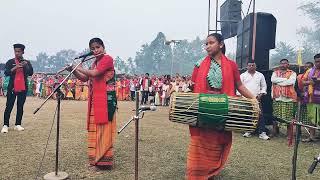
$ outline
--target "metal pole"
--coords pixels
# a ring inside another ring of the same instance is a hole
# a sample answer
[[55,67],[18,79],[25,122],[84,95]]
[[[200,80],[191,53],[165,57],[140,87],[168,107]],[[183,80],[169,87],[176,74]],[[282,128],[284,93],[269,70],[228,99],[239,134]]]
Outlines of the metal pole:
[[58,89],[57,92],[57,97],[58,95],[57,100],[57,124],[56,141],[56,155],[55,159],[56,157],[55,168],[55,175],[58,176],[58,172],[59,150],[59,142],[60,126],[60,105],[61,101],[60,96],[61,98],[60,89]]
[[292,162],[293,166],[292,171],[292,180],[296,180],[296,176],[297,160],[297,156],[299,143],[300,139],[301,131],[301,127],[300,125],[296,125],[296,135],[294,148],[294,152]]
[[252,41],[252,60],[255,61],[255,52],[256,46],[255,48],[256,44],[256,30],[257,26],[256,28],[257,24],[257,14],[255,12],[255,0],[253,0],[253,26]]
[[[296,180],[296,175],[297,161],[297,157],[298,149],[301,133],[301,125],[297,124],[292,124],[296,126],[296,132],[294,148],[294,153],[292,159],[292,180]],[[296,121],[299,121],[300,119],[301,113],[300,115],[301,111],[301,102],[298,102],[297,113],[296,117]]]
[[244,58],[243,57],[244,40],[244,36],[245,34],[244,27],[244,18],[242,21],[242,29],[241,33],[242,31],[241,38],[241,50],[240,55],[241,53],[240,60],[240,64],[241,62],[240,66],[240,70],[241,69],[245,68],[241,66],[243,66],[243,61],[246,59]]
[[208,36],[210,33],[210,21],[211,7],[211,0],[209,0],[209,4],[208,13]]
[[[174,53],[174,47],[175,46],[171,47],[171,43],[170,42],[170,46],[172,50],[172,54],[171,67],[171,76],[172,78],[173,71],[173,67]],[[174,44],[176,43],[174,42],[173,42]]]
[[139,132],[139,93],[140,92],[136,91],[136,109],[135,130],[135,180],[138,180],[138,148]]
[[251,0],[248,7],[246,15],[250,14],[249,13],[252,2],[252,0]]
[[[174,49],[175,51],[174,47],[182,41],[180,40],[169,40],[171,41],[166,41],[166,42],[165,44],[170,46],[172,54],[171,62],[171,66],[170,75],[172,78],[173,74],[173,67],[175,56]],[[172,44],[173,42],[173,46]]]
[[255,2],[257,1],[253,0],[253,13],[255,13],[256,3]]
[[218,8],[219,2],[218,1],[220,0],[216,0],[216,29],[215,31],[217,34],[218,30]]

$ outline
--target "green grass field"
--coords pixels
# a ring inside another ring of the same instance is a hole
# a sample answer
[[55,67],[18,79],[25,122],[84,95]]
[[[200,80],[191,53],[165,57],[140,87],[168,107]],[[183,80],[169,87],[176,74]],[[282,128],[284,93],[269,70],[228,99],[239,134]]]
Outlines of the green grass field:
[[[134,123],[130,124],[116,139],[115,150],[115,166],[113,170],[95,172],[88,169],[87,162],[86,135],[86,102],[78,101],[62,101],[61,119],[60,170],[67,172],[71,179],[119,179],[123,180],[134,179]],[[168,108],[160,107],[156,112],[147,112],[140,123],[139,160],[139,179],[184,179],[186,164],[186,156],[189,137],[188,126],[170,122],[168,118]],[[50,100],[35,116],[31,113],[43,100],[35,98],[27,98],[23,123],[26,130],[22,132],[13,131],[16,107],[15,106],[10,121],[11,126],[8,134],[0,134],[0,179],[7,180],[30,180],[35,178],[44,149],[53,118],[56,102]],[[240,133],[234,133],[233,146],[228,162],[218,179],[230,179],[261,180],[273,179],[286,180],[291,178],[291,160],[294,149],[287,146],[287,141],[285,136],[276,137],[268,141],[261,140],[256,137],[248,138],[243,138]],[[308,175],[307,170],[315,155],[320,154],[320,143],[306,144],[299,145],[297,179],[320,179],[320,165],[312,175]],[[43,163],[43,167],[40,173],[40,179],[47,173],[54,171],[55,143],[55,131],[53,131],[46,156]],[[119,129],[133,115],[134,103],[130,102],[120,102],[117,117],[117,125]],[[1,97],[0,100],[1,114],[5,107],[5,98]]]

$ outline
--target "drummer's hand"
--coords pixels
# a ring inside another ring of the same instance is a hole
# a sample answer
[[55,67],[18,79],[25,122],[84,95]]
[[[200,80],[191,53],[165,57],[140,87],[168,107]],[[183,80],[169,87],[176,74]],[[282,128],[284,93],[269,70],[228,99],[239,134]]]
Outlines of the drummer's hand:
[[259,95],[257,95],[255,99],[258,101],[262,100],[261,99],[261,96]]
[[259,104],[259,100],[257,98],[253,98],[252,101],[258,104]]
[[262,93],[263,94],[258,94],[256,98],[259,102],[260,102],[263,95],[266,95]]

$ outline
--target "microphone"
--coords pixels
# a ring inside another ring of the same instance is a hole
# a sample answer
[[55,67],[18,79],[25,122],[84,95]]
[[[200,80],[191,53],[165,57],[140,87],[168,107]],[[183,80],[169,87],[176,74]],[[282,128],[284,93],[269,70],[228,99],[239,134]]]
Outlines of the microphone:
[[317,165],[320,161],[320,155],[317,157],[315,157],[313,162],[311,166],[309,167],[308,172],[310,174],[312,174]]
[[89,56],[93,55],[93,52],[91,51],[87,53],[82,55],[75,58],[76,59],[87,58],[85,57]]
[[152,106],[154,105],[150,106],[142,106],[138,109],[141,111],[156,111],[156,106]]

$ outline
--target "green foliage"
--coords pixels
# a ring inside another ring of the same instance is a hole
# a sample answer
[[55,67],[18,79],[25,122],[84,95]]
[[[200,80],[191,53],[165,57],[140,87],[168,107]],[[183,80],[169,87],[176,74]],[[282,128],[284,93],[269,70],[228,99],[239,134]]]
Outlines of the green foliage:
[[137,73],[138,73],[142,74],[147,72],[151,74],[169,74],[170,72],[172,55],[170,46],[165,45],[165,41],[166,41],[165,35],[161,32],[159,32],[157,36],[150,44],[151,45],[145,44],[143,45],[140,50],[136,54],[135,60]]
[[[146,73],[162,75],[171,73],[171,64],[173,61],[172,72],[174,74],[178,73],[184,75],[192,72],[195,63],[206,55],[203,46],[205,42],[198,37],[194,40],[191,41],[183,40],[179,43],[168,45],[165,44],[166,38],[162,32],[159,32],[154,40],[149,44],[147,43],[142,45],[140,50],[136,54],[135,58],[130,57],[126,60],[117,55],[114,59],[114,62],[116,73],[135,74],[142,74]],[[87,53],[90,49],[85,49],[80,54],[72,50],[62,50],[52,56],[50,56],[45,53],[40,53],[33,64],[36,71],[47,72],[56,72],[68,64],[73,63],[73,58],[78,55]],[[87,68],[91,66],[92,61],[86,61],[83,66]]]
[[37,57],[36,55],[36,61],[32,63],[36,72],[44,72],[51,73],[56,72],[72,62],[73,62],[73,58],[77,55],[76,51],[72,50],[62,50],[58,52],[55,55],[51,56],[48,55],[44,52],[39,53]]
[[172,45],[172,50],[170,46],[165,44],[166,40],[165,35],[160,32],[150,45],[144,44],[136,55],[135,59],[136,67],[137,67],[136,72],[141,74],[148,72],[151,74],[171,74],[171,64],[173,68],[172,71],[173,74],[179,73],[180,74],[189,74],[192,72],[195,62],[206,55],[203,49],[203,41],[198,37],[194,40],[190,42],[183,40],[178,43]]
[[196,62],[200,59],[204,58],[206,54],[203,47],[204,43],[205,42],[198,37],[196,39],[190,42],[186,40],[181,41],[174,49],[174,58],[173,71],[174,73],[178,73],[183,75],[187,74],[191,74],[192,71]]
[[315,24],[314,24],[317,29],[320,29],[320,21],[319,23],[320,15],[320,0],[313,0],[315,1],[308,2],[299,7]]
[[[319,22],[320,16],[320,0],[316,0],[307,2],[299,7],[299,11],[300,10],[313,22],[313,26],[307,27],[301,27],[296,33],[303,39],[302,54],[302,60],[304,64],[309,61],[313,62],[313,56],[317,53],[319,53],[320,45],[320,20]],[[286,58],[292,63],[297,63],[297,48],[290,45],[285,42],[279,42],[276,47],[275,52],[271,57],[270,62],[270,68],[278,65],[280,59]]]
[[298,30],[298,34],[303,38],[303,45],[304,49],[302,57],[305,62],[308,61],[313,61],[313,56],[317,53],[319,53],[320,45],[320,20],[319,22],[320,16],[320,0],[316,0],[314,1],[308,2],[299,7],[299,9],[304,12],[303,13],[311,19],[313,23],[313,26],[309,27],[303,27]]
[[294,47],[286,43],[281,41],[282,42],[277,43],[276,47],[278,47],[275,50],[275,54],[271,55],[270,64],[270,66],[271,68],[276,66],[279,65],[279,61],[284,58],[289,60],[290,63],[296,63],[297,59],[297,53]]
[[123,59],[118,56],[114,59],[114,65],[117,73],[124,73],[129,74],[129,67]]

